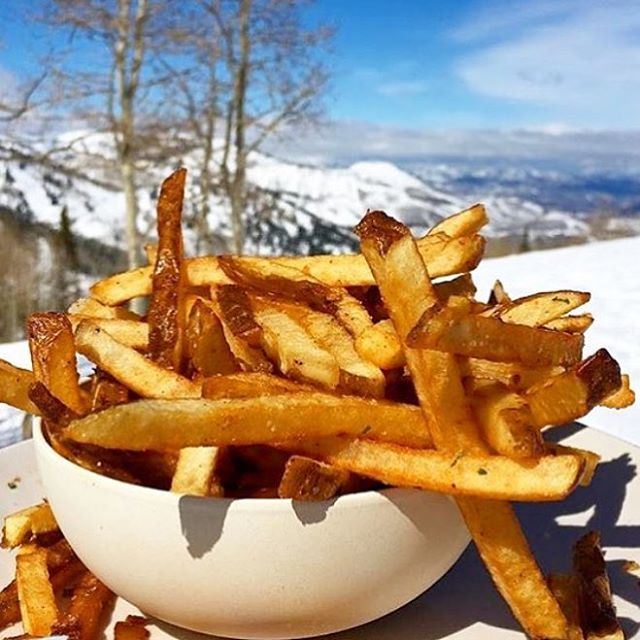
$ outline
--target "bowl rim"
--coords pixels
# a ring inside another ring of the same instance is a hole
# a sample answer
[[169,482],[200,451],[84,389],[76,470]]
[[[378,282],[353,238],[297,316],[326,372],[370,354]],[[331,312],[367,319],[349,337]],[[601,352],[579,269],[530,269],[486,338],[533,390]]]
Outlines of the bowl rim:
[[301,502],[284,498],[229,498],[210,496],[193,496],[145,486],[132,484],[106,476],[82,467],[69,460],[54,450],[44,436],[41,417],[34,416],[32,431],[36,460],[42,455],[47,457],[57,465],[61,465],[71,472],[79,474],[80,478],[100,484],[103,489],[113,492],[130,495],[130,498],[150,502],[160,502],[173,503],[185,498],[207,504],[228,507],[233,504],[235,510],[239,509],[253,511],[290,511],[293,504],[313,506],[318,509],[327,508],[359,508],[380,503],[381,498],[387,501],[397,496],[415,493],[452,499],[446,495],[409,487],[392,487],[345,494],[325,501]]

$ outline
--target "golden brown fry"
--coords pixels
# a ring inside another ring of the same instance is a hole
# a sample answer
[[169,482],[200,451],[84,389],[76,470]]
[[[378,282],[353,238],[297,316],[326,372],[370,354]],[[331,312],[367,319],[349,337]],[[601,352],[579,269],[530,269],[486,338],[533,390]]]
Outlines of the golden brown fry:
[[600,403],[600,405],[610,408],[619,409],[631,406],[635,401],[635,392],[630,387],[630,379],[628,374],[622,374],[621,379],[621,384],[620,388],[604,398]]
[[340,381],[340,370],[335,358],[329,352],[318,345],[303,326],[284,312],[266,304],[260,304],[255,300],[254,307],[255,320],[260,324],[262,331],[262,347],[272,360],[276,362],[279,369],[284,375],[305,382],[314,383],[332,391],[337,387]]
[[534,427],[532,415],[528,405],[521,395],[507,389],[498,387],[490,392],[476,397],[472,401],[474,412],[486,440],[493,450],[500,454],[515,458],[529,458],[541,455],[544,451],[543,442],[539,430]]
[[461,372],[464,377],[480,381],[485,380],[499,383],[515,391],[522,391],[537,383],[544,381],[551,377],[561,373],[565,370],[560,367],[550,367],[530,368],[518,363],[499,362],[475,358],[459,358]]
[[100,411],[108,407],[123,404],[129,401],[131,395],[128,389],[124,385],[117,381],[107,374],[99,370],[95,374],[92,380],[92,392],[91,411]]
[[[104,447],[131,450],[172,450],[194,446],[267,444],[300,438],[318,438],[344,434],[400,443],[408,446],[425,447],[431,443],[420,409],[413,406],[348,396],[341,397],[317,392],[303,392],[289,395],[227,400],[146,400],[110,408],[98,414],[92,414],[71,424],[64,434],[72,440]],[[182,429],[174,428],[179,423]]]
[[77,368],[73,333],[71,325],[65,314],[49,312],[32,314],[27,321],[27,330],[35,378],[46,386],[52,394],[72,410],[79,414],[83,414],[88,408],[88,401],[80,388]]
[[285,470],[277,490],[279,498],[292,499],[302,501],[319,501],[328,500],[336,496],[349,481],[350,473],[327,464],[302,456],[295,455],[290,457],[285,466]]
[[507,293],[501,281],[500,280],[496,280],[492,288],[488,302],[490,306],[502,305],[507,306],[511,301],[511,299]]
[[476,233],[489,222],[484,205],[478,203],[458,213],[445,218],[432,227],[427,234],[432,235],[439,233],[444,233],[450,237],[455,238],[472,235]]
[[206,304],[204,300],[198,298],[194,303],[189,313],[185,335],[185,345],[187,357],[193,372],[199,376],[211,376],[219,374],[230,374],[236,372],[238,368],[234,357],[225,338],[221,323],[210,305]]
[[201,389],[200,385],[172,371],[167,370],[146,358],[135,350],[120,343],[91,321],[82,321],[76,332],[76,345],[78,350],[110,375],[140,396],[154,398],[196,398],[200,396]]
[[255,319],[250,299],[246,291],[238,285],[223,285],[216,289],[216,296],[222,317],[226,320],[228,327],[235,336],[254,347],[260,347],[262,340],[262,329]]
[[578,315],[570,315],[557,318],[548,322],[543,325],[546,328],[571,333],[585,333],[587,329],[591,326],[594,320],[593,316],[588,313]]
[[53,626],[58,616],[58,611],[52,585],[49,579],[46,549],[38,549],[31,553],[19,554],[16,559],[16,581],[22,622],[25,633],[37,636],[43,636],[50,635]]
[[145,626],[148,622],[146,619],[139,616],[127,616],[126,621],[118,621],[114,628],[114,640],[147,640],[150,636],[150,632]]
[[245,372],[236,374],[211,376],[203,380],[202,394],[203,398],[215,400],[219,399],[246,398],[293,393],[314,391],[314,387],[289,380],[275,375],[256,372]]
[[223,488],[216,476],[216,468],[222,451],[217,447],[187,447],[180,450],[176,467],[172,480],[171,492],[197,496],[216,495],[214,496],[223,496]]
[[86,318],[118,319],[136,321],[140,321],[140,316],[132,311],[124,307],[112,306],[107,306],[92,298],[80,298],[71,304],[67,312],[71,316],[80,316]]
[[360,356],[382,369],[395,369],[403,366],[406,362],[402,347],[394,328],[391,320],[381,320],[361,333],[356,339],[355,343],[355,347]]
[[48,503],[44,502],[35,506],[27,508],[11,514],[4,518],[3,533],[1,547],[12,548],[29,541],[33,536],[58,530],[58,526],[54,516]]
[[511,301],[505,308],[499,311],[498,315],[505,322],[529,326],[531,327],[543,325],[558,318],[590,301],[590,293],[567,290],[548,292],[538,293]]
[[183,244],[181,222],[186,174],[186,169],[179,169],[169,176],[162,184],[157,206],[158,250],[153,272],[151,298],[148,312],[150,357],[162,367],[179,372],[182,364],[182,345],[185,322],[185,309],[184,302],[186,275],[183,265]]
[[549,425],[562,425],[582,417],[621,385],[621,377],[619,365],[606,350],[601,349],[596,353],[566,372],[532,387],[524,396],[531,409],[534,424],[539,428]]
[[568,631],[567,640],[585,640],[580,625],[580,621],[578,597],[578,582],[576,577],[572,575],[562,574],[550,574],[548,580],[550,588],[559,603],[562,610],[569,624]]
[[69,608],[63,617],[53,626],[52,633],[59,635],[66,635],[74,640],[99,640],[101,629],[101,621],[103,613],[114,599],[115,595],[90,572],[86,571],[73,591]]
[[89,318],[76,315],[69,315],[69,319],[74,331],[75,331],[81,322],[88,319],[95,325],[103,329],[119,342],[127,346],[137,350],[146,351],[149,345],[149,324],[145,322],[133,320],[115,319]]
[[547,452],[566,454],[571,454],[582,457],[584,461],[584,468],[582,476],[580,480],[580,485],[585,487],[590,485],[595,473],[601,458],[598,454],[590,451],[573,447],[552,443],[545,443],[545,448]]
[[593,531],[584,535],[575,543],[573,551],[573,568],[579,583],[579,605],[582,627],[589,640],[601,639],[606,640],[624,640],[624,636],[617,619],[604,559],[600,544],[600,536],[598,532]]
[[437,451],[432,449],[417,450],[393,444],[363,440],[349,440],[338,438],[330,438],[322,440],[285,444],[289,449],[314,458],[319,458],[338,468],[364,475],[394,486],[418,487],[427,490],[460,496],[477,496],[492,500],[543,501],[564,499],[577,485],[583,471],[583,459],[572,454],[545,456],[530,460],[520,461],[501,456]]
[[445,304],[451,296],[463,296],[472,298],[476,292],[476,288],[470,273],[466,273],[447,281],[436,283],[434,287],[439,300]]
[[581,356],[584,339],[582,335],[564,333],[542,328],[506,323],[499,318],[485,317],[478,315],[460,315],[459,311],[447,308],[433,317],[424,316],[407,338],[412,346],[443,351],[459,355],[499,361],[520,362],[531,367],[552,366],[550,365],[570,366],[578,362]]
[[0,403],[4,403],[35,415],[39,413],[38,409],[29,398],[29,388],[35,381],[34,374],[30,371],[16,367],[5,361],[0,359]]
[[[486,449],[467,404],[457,363],[451,354],[407,347],[406,337],[428,308],[433,306],[435,298],[427,270],[412,238],[404,226],[377,212],[366,216],[358,228],[362,250],[378,283],[383,298],[401,340],[420,402],[426,416],[435,446],[445,452],[486,454]],[[557,602],[551,593],[534,559],[511,506],[507,502],[458,497],[457,503],[494,582],[527,633],[533,637],[566,638],[567,623]]]

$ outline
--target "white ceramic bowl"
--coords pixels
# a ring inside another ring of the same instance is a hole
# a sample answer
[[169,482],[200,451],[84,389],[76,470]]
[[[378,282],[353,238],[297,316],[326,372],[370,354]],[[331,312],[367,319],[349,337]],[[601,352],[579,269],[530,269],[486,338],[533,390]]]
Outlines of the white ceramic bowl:
[[470,540],[453,501],[444,496],[411,489],[390,489],[342,496],[332,501],[316,503],[294,503],[290,500],[195,498],[123,483],[82,469],[54,452],[45,440],[38,423],[34,427],[35,452],[45,492],[62,531],[80,558],[108,587],[146,613],[179,626],[206,633],[235,638],[299,638],[335,632],[369,622],[399,608],[429,588],[455,563]]

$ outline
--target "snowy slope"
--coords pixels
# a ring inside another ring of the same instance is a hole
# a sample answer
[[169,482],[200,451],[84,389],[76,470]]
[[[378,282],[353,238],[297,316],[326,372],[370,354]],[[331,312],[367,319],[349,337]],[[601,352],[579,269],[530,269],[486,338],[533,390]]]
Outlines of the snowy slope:
[[[638,322],[640,315],[640,282],[637,265],[637,257],[640,253],[640,238],[633,238],[485,260],[474,274],[481,298],[486,296],[495,279],[500,278],[511,296],[519,296],[538,291],[562,288],[580,289],[592,292],[592,301],[584,308],[593,313],[597,320],[587,333],[586,354],[590,353],[601,347],[606,347],[619,361],[623,370],[631,375],[632,383],[637,389],[640,384],[640,333]],[[596,409],[584,421],[590,425],[640,445],[640,403],[623,411]],[[0,403],[0,447],[19,437],[20,413]],[[30,358],[25,342],[0,345],[0,357],[25,368],[29,367]]]

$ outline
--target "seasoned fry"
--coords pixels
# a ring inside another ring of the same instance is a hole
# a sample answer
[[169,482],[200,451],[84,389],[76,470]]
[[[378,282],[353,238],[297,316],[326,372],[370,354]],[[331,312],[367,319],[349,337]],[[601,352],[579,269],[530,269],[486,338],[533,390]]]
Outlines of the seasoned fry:
[[355,343],[355,347],[360,356],[382,369],[395,369],[404,366],[406,361],[402,347],[394,328],[391,320],[382,320],[361,333],[356,339]]
[[278,497],[303,501],[319,501],[328,500],[336,496],[349,481],[350,475],[348,471],[337,469],[327,464],[302,456],[293,455],[287,462],[284,473],[278,487]]
[[451,296],[459,296],[472,297],[476,292],[476,288],[470,273],[465,273],[453,279],[435,284],[434,287],[439,300],[445,304]]
[[589,486],[594,476],[597,466],[601,459],[599,455],[593,452],[586,450],[553,443],[545,443],[545,448],[547,452],[566,454],[571,454],[582,457],[584,461],[584,468],[580,483],[581,486]]
[[549,425],[562,425],[582,417],[614,391],[621,387],[621,377],[619,365],[606,350],[601,349],[596,353],[566,372],[532,387],[524,396],[531,409],[534,424],[539,428]]
[[71,316],[79,316],[83,318],[119,319],[123,320],[140,321],[140,316],[124,307],[112,306],[105,305],[93,298],[80,298],[71,304],[67,312]]
[[217,299],[222,316],[226,321],[231,332],[249,345],[255,347],[260,347],[262,342],[262,329],[255,319],[250,299],[246,291],[238,285],[224,285],[217,288]]
[[114,628],[114,640],[147,640],[150,636],[150,631],[144,626],[149,622],[144,618],[129,615],[125,621],[118,621]]
[[35,378],[46,386],[54,396],[78,414],[83,414],[88,408],[88,402],[80,387],[76,363],[75,349],[72,329],[69,321],[65,315],[60,313],[38,313],[30,315],[27,321],[27,330]]
[[256,372],[252,373],[240,373],[228,375],[217,375],[203,379],[202,398],[215,400],[219,399],[244,398],[250,398],[271,395],[282,395],[282,394],[314,391],[314,387],[296,382],[270,374]]
[[488,304],[492,306],[501,305],[507,306],[511,301],[511,299],[507,293],[501,281],[500,280],[496,280],[492,288],[488,302]]
[[83,320],[89,319],[93,325],[99,327],[104,330],[116,340],[121,343],[136,350],[146,351],[149,345],[149,324],[145,322],[133,320],[116,319],[88,318],[76,315],[68,315],[74,332]]
[[45,549],[37,549],[31,553],[19,554],[16,559],[16,581],[22,622],[25,633],[37,636],[43,636],[50,635],[53,626],[58,616],[58,610],[52,585],[49,579],[47,564],[47,553]]
[[212,376],[218,374],[230,374],[236,372],[238,368],[234,357],[225,338],[221,323],[211,307],[203,299],[197,299],[193,305],[189,313],[185,335],[185,348],[187,357],[193,372],[199,376]]
[[600,544],[600,536],[598,532],[593,531],[584,535],[575,543],[573,551],[573,568],[578,580],[579,588],[579,605],[582,627],[588,639],[624,640],[624,636],[617,619],[604,559]]
[[76,332],[76,348],[84,355],[140,396],[154,398],[196,398],[201,396],[201,388],[199,384],[152,362],[136,351],[120,343],[91,321],[82,321]]
[[285,446],[310,457],[319,458],[338,468],[368,476],[389,485],[415,487],[460,496],[477,496],[492,500],[544,501],[563,499],[576,487],[582,474],[584,462],[581,458],[572,454],[545,456],[521,462],[504,456],[412,449],[389,443],[335,438],[313,442],[305,441]]
[[58,525],[48,503],[44,502],[40,504],[17,512],[5,517],[4,522],[1,547],[13,548],[30,540],[33,536],[58,530]]
[[588,313],[578,315],[573,315],[563,316],[550,321],[542,325],[546,328],[571,333],[585,333],[587,329],[591,326],[594,320],[593,316]]
[[[114,407],[73,422],[64,434],[74,441],[106,447],[133,450],[171,450],[194,446],[205,446],[267,444],[295,439],[301,436],[301,425],[305,425],[304,437],[317,438],[345,434],[401,443],[408,446],[429,447],[430,441],[421,411],[413,406],[348,396],[341,397],[315,392],[301,393],[287,395],[227,400],[147,400]],[[179,423],[182,429],[174,428]]]
[[560,317],[583,305],[589,301],[590,293],[567,290],[562,290],[535,294],[511,301],[505,308],[499,312],[499,317],[505,322],[529,326],[531,327],[543,325]]
[[215,476],[216,468],[221,453],[219,447],[187,447],[180,450],[176,467],[172,480],[171,492],[197,496],[205,496],[209,495],[222,496],[224,491],[219,481]]
[[439,233],[444,233],[452,238],[467,236],[477,233],[484,226],[489,222],[484,205],[478,203],[456,214],[446,217],[434,226],[427,234],[432,235]]
[[567,640],[584,640],[584,635],[580,626],[580,621],[578,597],[578,582],[576,577],[572,575],[562,574],[550,574],[548,580],[550,588],[558,601],[563,612],[567,619],[569,625],[568,628]]
[[497,388],[491,392],[474,398],[472,404],[476,418],[482,430],[485,439],[495,452],[514,458],[529,458],[541,455],[544,450],[543,443],[539,430],[534,427],[533,420],[529,406],[522,396],[518,394],[503,388]]
[[92,411],[99,411],[111,406],[126,403],[131,399],[131,395],[127,387],[123,385],[104,372],[98,370],[92,380],[92,394],[91,407]]
[[463,376],[478,380],[484,380],[497,382],[515,391],[521,391],[564,371],[563,367],[550,367],[530,368],[518,363],[497,362],[475,358],[460,358],[460,367]]
[[[405,338],[423,315],[425,310],[434,304],[435,295],[428,274],[416,245],[405,227],[380,212],[367,215],[357,228],[363,252],[377,281],[390,316],[401,339],[407,360],[421,405],[428,419],[429,428],[436,448],[444,451],[486,454],[486,449],[469,409],[461,382],[457,363],[451,354],[407,347]],[[565,638],[567,629],[567,622],[557,602],[550,591],[534,559],[511,506],[505,502],[459,497],[457,503],[479,551],[498,589],[527,633],[533,637]]]
[[29,387],[35,382],[33,372],[16,367],[5,361],[0,359],[0,403],[5,403],[22,410],[35,415],[39,413],[38,409],[29,398]]
[[621,384],[620,388],[604,398],[600,403],[600,405],[610,408],[619,409],[631,406],[635,401],[635,393],[630,387],[630,380],[628,374],[622,374],[621,379]]
[[179,169],[169,176],[162,184],[157,207],[158,245],[157,258],[153,269],[151,297],[148,314],[149,332],[149,350],[151,358],[162,367],[179,372],[182,364],[182,345],[185,322],[184,290],[186,283],[186,275],[182,264],[183,258],[183,245],[181,221],[186,175],[186,169]]

